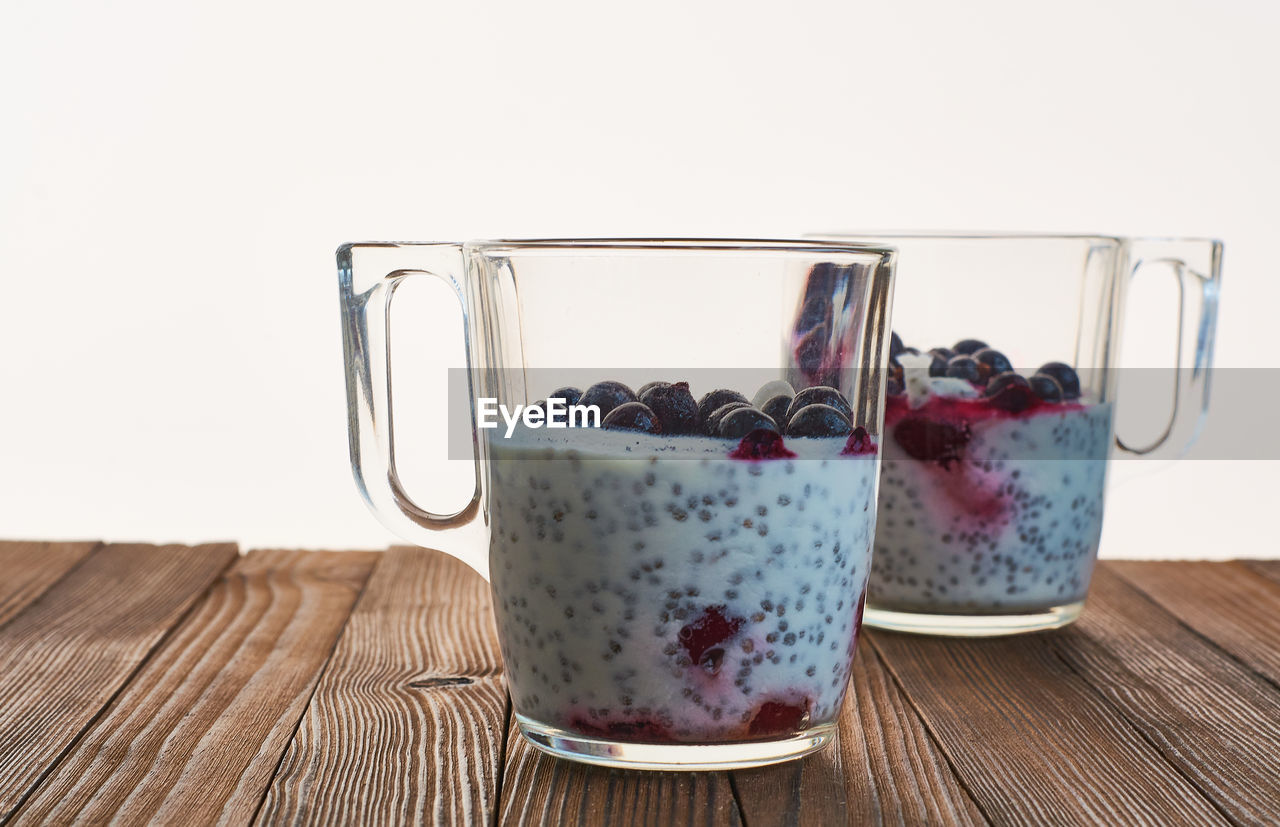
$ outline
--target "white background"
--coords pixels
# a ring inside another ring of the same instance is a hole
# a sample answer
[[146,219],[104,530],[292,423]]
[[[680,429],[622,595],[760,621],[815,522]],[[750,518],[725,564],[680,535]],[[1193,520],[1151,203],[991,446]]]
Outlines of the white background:
[[[1268,366],[1277,343],[1276,229],[1280,223],[1278,6],[1256,2],[894,3],[320,3],[7,0],[0,11],[0,264],[4,286],[0,335],[0,537],[238,541],[245,546],[380,547],[395,540],[361,505],[348,472],[334,249],[341,241],[587,235],[789,235],[838,228],[1012,229],[1219,236],[1227,245],[1218,365]],[[1196,557],[1272,554],[1276,463],[1187,462],[1113,487],[1102,553],[1113,556]],[[461,479],[457,464],[420,497],[430,501]],[[453,335],[423,370],[457,360]]]

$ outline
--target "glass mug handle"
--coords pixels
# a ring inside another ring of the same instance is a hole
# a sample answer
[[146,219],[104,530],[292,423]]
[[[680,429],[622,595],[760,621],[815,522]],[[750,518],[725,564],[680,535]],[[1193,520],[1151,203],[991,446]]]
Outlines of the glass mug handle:
[[[343,245],[337,252],[340,287],[350,452],[353,473],[363,498],[380,521],[395,533],[419,546],[436,547],[463,560],[484,573],[484,561],[473,559],[476,550],[485,548],[473,538],[484,526],[478,519],[482,489],[478,449],[475,453],[475,487],[470,502],[453,514],[440,514],[416,504],[402,487],[396,469],[392,400],[390,333],[390,308],[397,288],[408,278],[433,277],[448,282],[459,299],[466,327],[471,317],[459,275],[463,272],[462,246],[457,244],[400,244],[366,243]],[[478,447],[473,427],[473,449]]]
[[1130,240],[1129,260],[1131,265],[1128,277],[1132,282],[1145,268],[1166,267],[1174,274],[1178,290],[1176,340],[1172,405],[1167,423],[1160,434],[1145,444],[1129,444],[1117,432],[1116,445],[1124,453],[1159,459],[1175,459],[1185,453],[1196,440],[1204,424],[1209,404],[1210,382],[1221,282],[1222,242],[1200,239],[1137,239]]

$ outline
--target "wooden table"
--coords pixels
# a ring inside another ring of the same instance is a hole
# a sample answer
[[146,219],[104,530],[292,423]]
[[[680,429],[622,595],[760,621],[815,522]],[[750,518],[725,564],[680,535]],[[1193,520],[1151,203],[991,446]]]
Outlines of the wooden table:
[[0,542],[0,822],[22,824],[107,821],[176,823],[391,822],[841,824],[1280,823],[1280,561],[1212,563],[1108,562],[1097,572],[1088,609],[1075,627],[1031,636],[965,641],[869,633],[861,645],[837,746],[800,762],[753,771],[663,774],[610,771],[553,760],[525,744],[512,727],[486,585],[465,566],[435,552],[395,547],[386,553],[265,550],[239,556],[235,545],[168,546]]

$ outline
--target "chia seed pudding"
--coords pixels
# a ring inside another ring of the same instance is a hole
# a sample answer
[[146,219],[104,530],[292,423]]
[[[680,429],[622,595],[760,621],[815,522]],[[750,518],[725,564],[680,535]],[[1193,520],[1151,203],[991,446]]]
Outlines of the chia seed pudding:
[[[1102,522],[1105,479],[1112,432],[1112,405],[1083,398],[1070,367],[1052,362],[1029,380],[1008,370],[971,375],[972,365],[945,367],[964,355],[899,353],[894,358],[906,371],[898,371],[887,401],[874,565],[868,596],[874,609],[925,614],[980,615],[1034,612],[1083,601],[1097,554]],[[1052,385],[1039,379],[1057,373]]]
[[[843,699],[860,626],[875,518],[876,448],[861,428],[851,434],[782,438],[772,427],[754,428],[739,440],[720,435],[733,424],[710,427],[705,412],[667,434],[633,410],[624,429],[589,429],[550,431],[522,428],[490,440],[491,576],[507,679],[514,709],[524,721],[583,736],[638,743],[724,743],[785,738],[834,721]],[[654,420],[671,420],[658,403]]]

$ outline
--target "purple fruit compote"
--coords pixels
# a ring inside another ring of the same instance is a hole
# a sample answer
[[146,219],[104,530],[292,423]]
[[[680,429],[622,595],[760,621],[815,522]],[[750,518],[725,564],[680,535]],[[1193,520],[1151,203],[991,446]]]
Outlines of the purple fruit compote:
[[[554,430],[524,428],[490,439],[492,533],[490,567],[506,675],[514,709],[523,728],[570,737],[640,744],[728,744],[788,739],[831,729],[843,700],[860,627],[876,510],[874,504],[877,445],[863,428],[850,428],[848,402],[831,388],[794,394],[786,383],[769,382],[753,405],[733,390],[712,391],[696,404],[685,383],[654,383],[607,400],[601,428]],[[767,401],[788,422],[807,407],[824,405],[790,430],[762,410]],[[581,399],[600,398],[592,387]]]
[[894,336],[892,343],[874,563],[868,598],[870,610],[935,615],[1005,615],[1038,613],[1083,601],[1096,557],[1101,530],[1107,458],[1111,442],[1111,405],[1083,397],[1078,376],[1070,366],[1052,361],[1028,378],[1014,371],[1003,354],[974,339],[921,354]]

